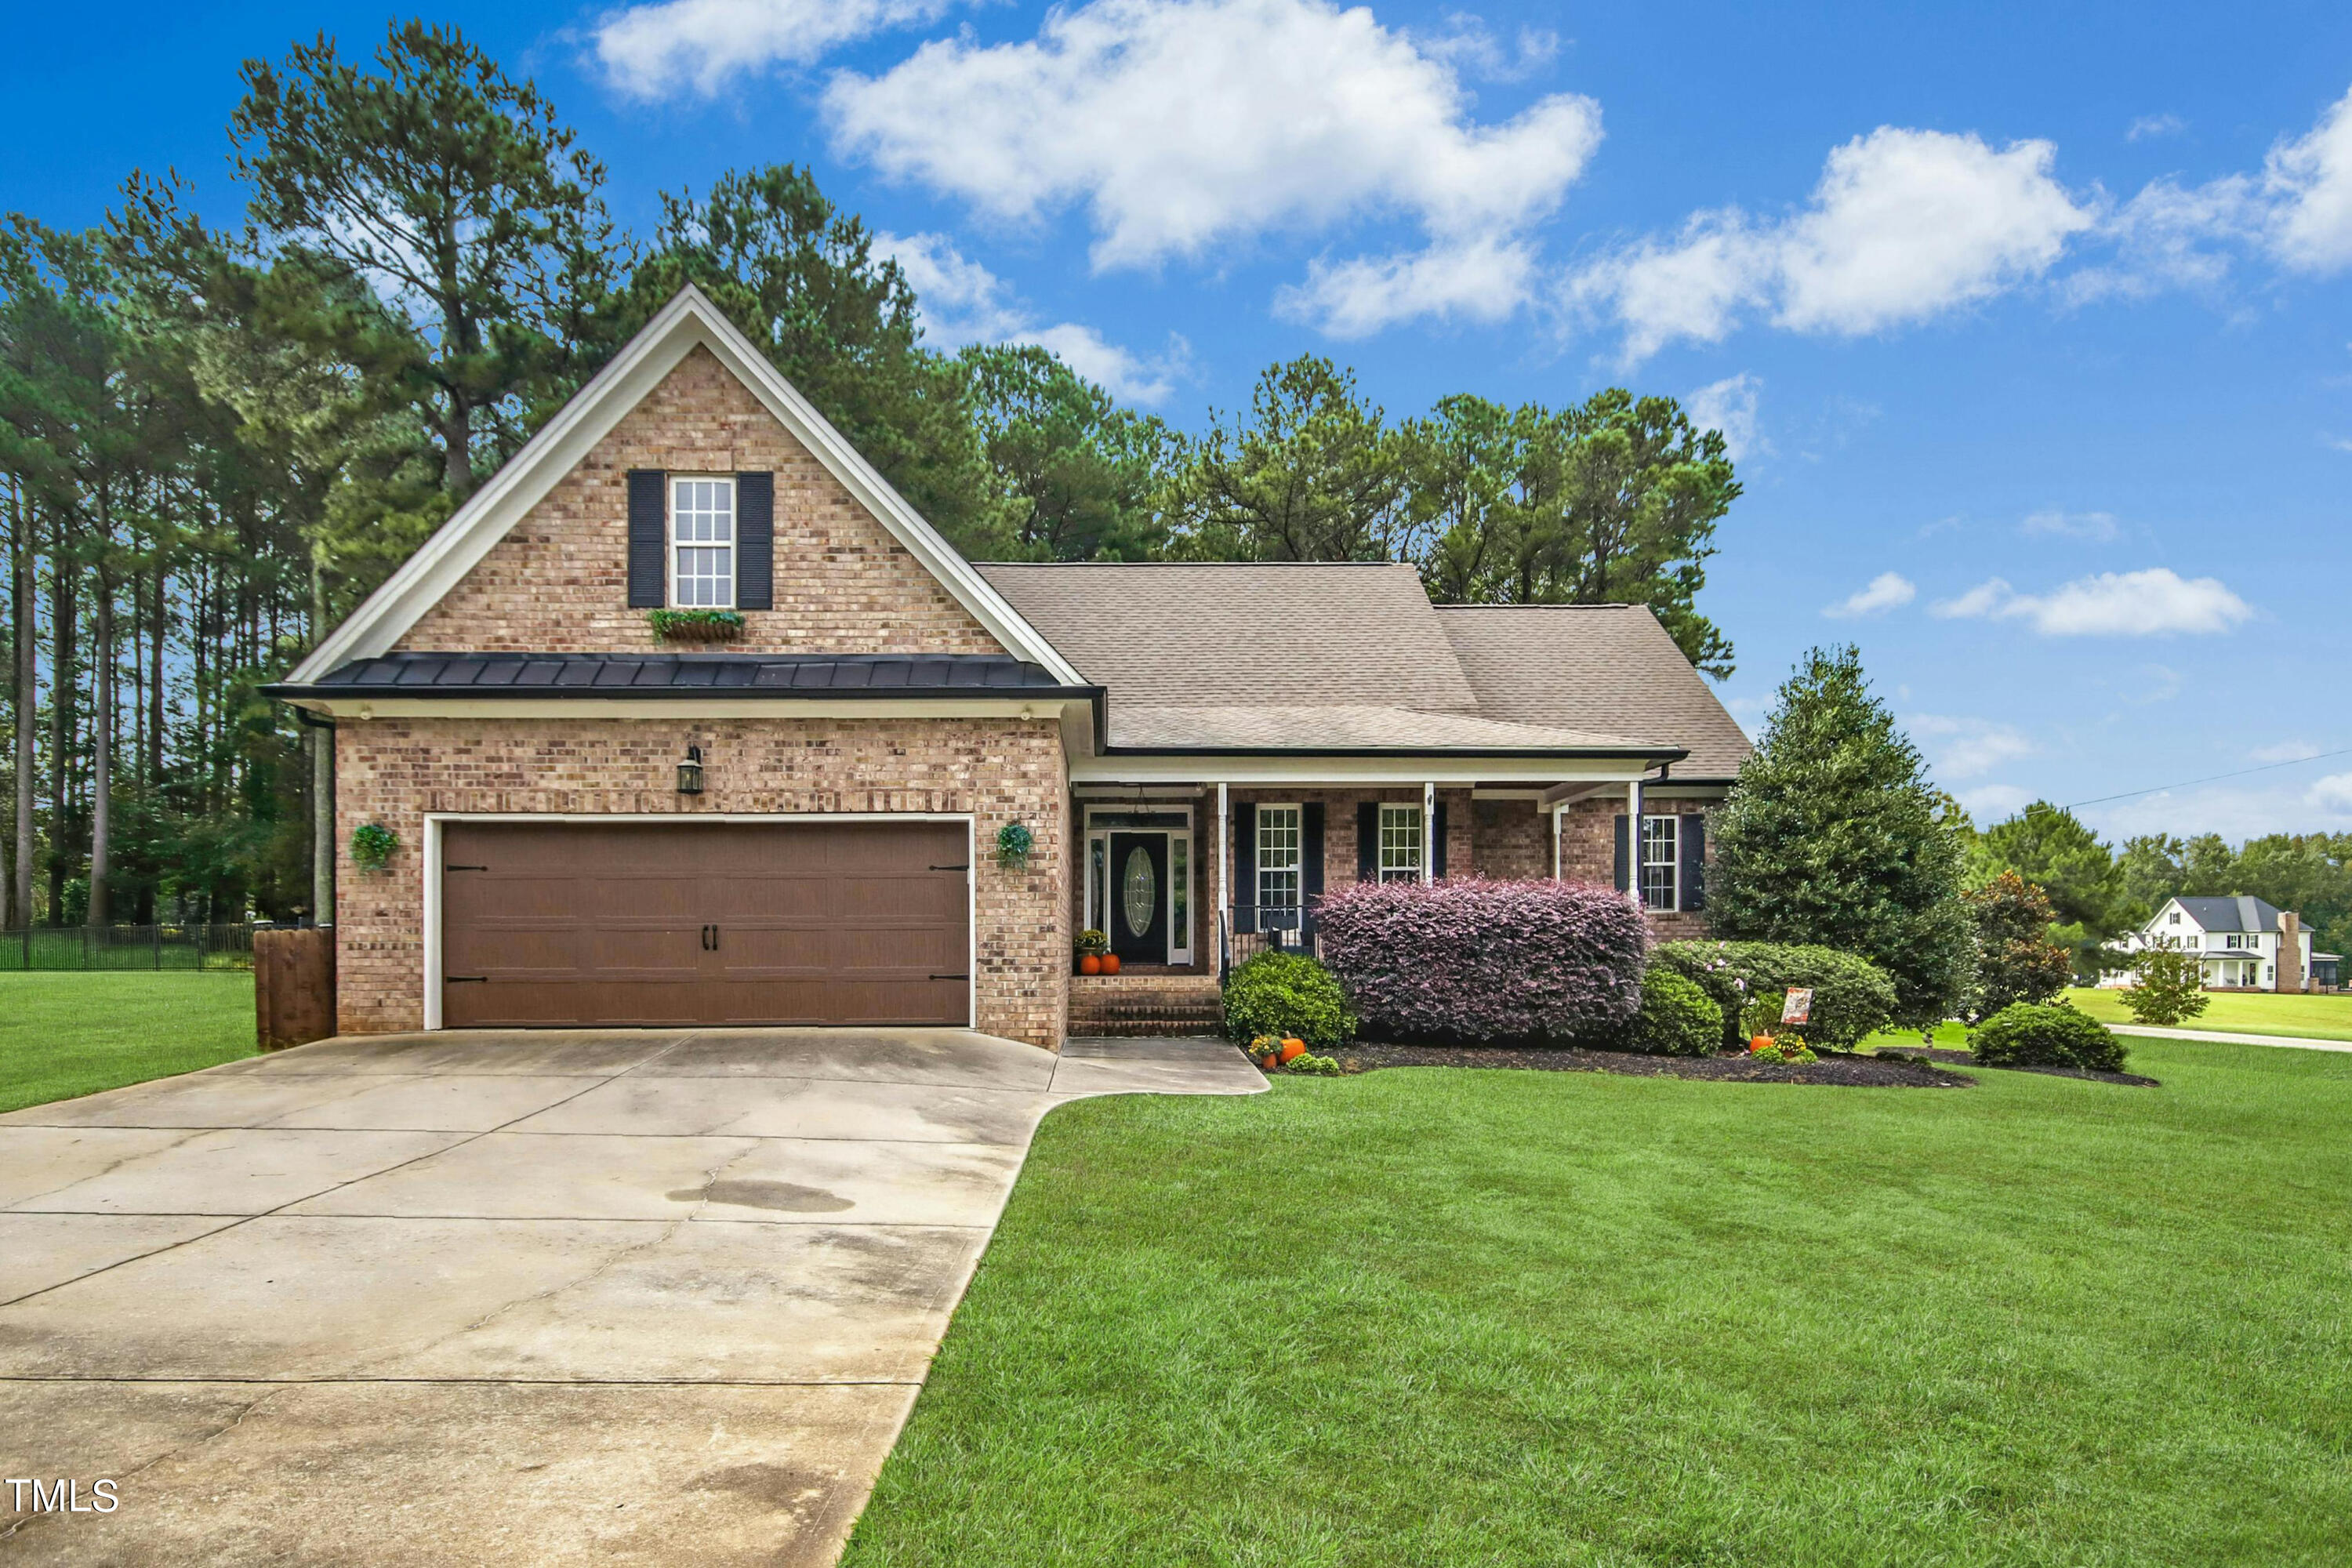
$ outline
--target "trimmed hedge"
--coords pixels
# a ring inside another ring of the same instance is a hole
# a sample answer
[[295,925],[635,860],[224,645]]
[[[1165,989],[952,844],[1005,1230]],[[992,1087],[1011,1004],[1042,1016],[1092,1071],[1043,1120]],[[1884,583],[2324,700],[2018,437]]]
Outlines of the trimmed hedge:
[[2122,1071],[2128,1052],[2119,1037],[2101,1023],[2063,1002],[2049,1005],[2017,1003],[2002,1009],[1970,1031],[1969,1041],[1975,1061],[1991,1067],[2053,1066],[2114,1072]]
[[1724,1011],[1701,986],[1667,966],[1653,963],[1644,973],[1640,1007],[1628,1036],[1627,1044],[1633,1051],[1649,1054],[1699,1057],[1712,1055],[1720,1047],[1724,1036]]
[[1829,947],[1742,942],[1682,941],[1661,944],[1654,960],[1702,986],[1723,1010],[1725,1049],[1745,1046],[1738,1032],[1748,998],[1801,986],[1814,991],[1810,1021],[1801,1030],[1809,1044],[1850,1051],[1863,1037],[1887,1026],[1897,1006],[1896,993],[1888,974],[1868,960]]
[[1622,1037],[1639,1008],[1650,932],[1643,916],[1622,894],[1608,889],[1544,880],[1493,881],[1475,879],[1434,883],[1361,883],[1327,893],[1316,912],[1323,954],[1362,1016],[1364,1031],[1393,1039],[1465,1044],[1505,1042],[1566,1044],[1577,1038]]
[[1294,1037],[1325,1051],[1342,1047],[1354,1036],[1358,1023],[1337,980],[1324,965],[1303,954],[1265,951],[1234,968],[1223,994],[1224,1025],[1228,1038],[1244,1044],[1259,1036]]

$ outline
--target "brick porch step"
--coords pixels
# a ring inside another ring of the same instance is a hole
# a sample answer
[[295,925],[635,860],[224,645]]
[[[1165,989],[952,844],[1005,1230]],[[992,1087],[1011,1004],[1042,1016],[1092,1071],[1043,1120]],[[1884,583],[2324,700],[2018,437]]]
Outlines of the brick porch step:
[[1216,1033],[1223,1022],[1222,994],[1214,974],[1177,971],[1150,971],[1116,975],[1072,976],[1068,1033],[1078,1036],[1154,1036]]

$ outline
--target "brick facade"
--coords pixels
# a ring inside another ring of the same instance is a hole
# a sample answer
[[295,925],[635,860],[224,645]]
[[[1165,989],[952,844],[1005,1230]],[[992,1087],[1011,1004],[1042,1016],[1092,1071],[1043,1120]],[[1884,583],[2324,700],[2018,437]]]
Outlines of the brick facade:
[[[344,721],[337,731],[339,1027],[352,1033],[415,1029],[423,1026],[423,849],[426,812],[689,816],[719,813],[972,813],[975,816],[975,1016],[978,1028],[1058,1050],[1065,1028],[1069,946],[1066,772],[1057,723],[1049,720],[516,720],[382,719]],[[385,872],[364,874],[348,858],[351,832],[368,821],[393,828],[402,846]],[[1000,826],[1017,821],[1031,826],[1036,845],[1024,870],[1003,869],[986,853]],[[706,790],[698,797],[675,793],[675,763],[690,742],[705,748]]]
[[1004,649],[707,350],[698,347],[606,435],[396,646],[411,651],[601,652],[662,649],[639,610],[626,605],[626,471],[635,468],[710,473],[772,471],[774,475],[774,610],[746,612],[745,634],[733,647],[761,651],[1003,653]]

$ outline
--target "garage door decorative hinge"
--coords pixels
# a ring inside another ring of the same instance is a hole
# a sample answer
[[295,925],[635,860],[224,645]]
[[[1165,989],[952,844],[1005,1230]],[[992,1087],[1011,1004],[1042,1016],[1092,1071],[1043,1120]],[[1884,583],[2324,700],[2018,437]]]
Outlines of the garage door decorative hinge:
[[952,980],[968,980],[971,976],[967,973],[961,973],[948,974],[935,973],[929,976],[931,981]]
[[445,871],[487,871],[491,868],[486,865],[445,864]]
[[445,976],[445,984],[480,983],[487,983],[488,976]]
[[969,864],[959,864],[957,865],[932,865],[928,868],[932,871],[961,871],[971,869]]

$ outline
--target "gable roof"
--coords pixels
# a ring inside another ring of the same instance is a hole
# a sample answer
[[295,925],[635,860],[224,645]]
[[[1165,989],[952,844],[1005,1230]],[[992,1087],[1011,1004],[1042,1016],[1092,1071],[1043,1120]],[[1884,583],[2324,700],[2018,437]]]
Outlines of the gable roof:
[[2175,896],[2174,900],[2201,930],[2210,931],[2274,932],[2280,930],[2281,910],[2267,901],[2252,896]]
[[1017,659],[1039,665],[1062,686],[1084,685],[1066,659],[922,519],[705,294],[689,283],[508,462],[488,479],[390,578],[316,647],[288,678],[290,685],[312,684],[351,662],[384,654],[473,568],[608,432],[698,346],[709,350],[885,529]]
[[1677,764],[1696,778],[1728,777],[1747,751],[1746,738],[1647,609],[1640,606],[1484,608],[1432,605],[1413,566],[1391,563],[990,563],[979,569],[1087,679],[1108,689],[1108,742],[1118,750],[1371,750],[1607,753],[1688,758]]
[[1747,736],[1646,605],[1441,605],[1433,609],[1486,718],[1569,729],[1636,729],[1644,735],[1671,741],[1690,753],[1671,771],[1691,780],[1730,779],[1753,748]]

